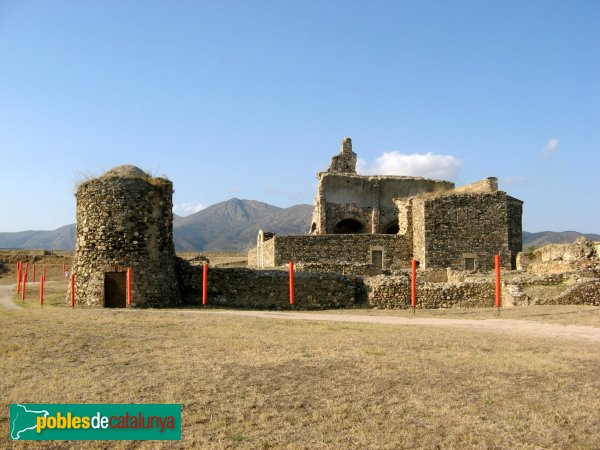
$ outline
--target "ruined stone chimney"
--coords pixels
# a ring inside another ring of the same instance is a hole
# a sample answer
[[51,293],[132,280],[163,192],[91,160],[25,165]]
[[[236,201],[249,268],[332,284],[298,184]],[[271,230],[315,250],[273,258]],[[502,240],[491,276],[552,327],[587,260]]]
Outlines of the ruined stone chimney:
[[337,173],[356,174],[356,167],[357,155],[352,150],[352,143],[351,138],[344,138],[341,143],[341,150],[340,154],[333,157],[330,166],[327,171],[329,173]]
[[342,140],[341,145],[341,149],[340,153],[343,154],[352,154],[352,139],[347,137]]

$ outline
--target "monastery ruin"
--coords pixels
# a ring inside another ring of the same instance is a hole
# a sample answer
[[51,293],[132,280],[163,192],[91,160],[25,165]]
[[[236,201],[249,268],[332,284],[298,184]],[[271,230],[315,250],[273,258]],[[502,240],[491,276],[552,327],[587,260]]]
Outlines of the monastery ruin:
[[[318,186],[310,228],[305,236],[279,236],[259,230],[256,247],[248,251],[248,267],[210,267],[208,274],[208,301],[211,306],[280,309],[289,308],[287,264],[293,260],[296,266],[296,308],[307,309],[370,307],[381,308],[408,308],[410,304],[410,285],[409,266],[412,259],[419,261],[417,295],[419,308],[480,307],[494,305],[495,283],[490,275],[496,253],[501,255],[503,274],[502,301],[505,306],[536,304],[600,304],[600,246],[584,239],[565,247],[550,247],[522,254],[521,218],[523,202],[499,191],[496,178],[489,178],[458,188],[451,182],[404,176],[361,176],[356,173],[356,158],[350,138],[342,140],[341,153],[333,157],[328,171],[318,174]],[[82,182],[77,189],[76,250],[71,270],[75,277],[75,301],[77,305],[108,307],[165,307],[200,303],[202,289],[204,257],[183,258],[176,256],[173,243],[172,182],[165,178],[153,177],[134,166],[118,166],[99,177]],[[126,273],[129,268],[133,272],[130,303],[126,302]]]
[[367,273],[377,270],[407,268],[412,258],[418,260],[421,268],[450,268],[458,270],[492,270],[494,263],[494,255],[500,254],[503,268],[516,269],[516,256],[522,249],[522,214],[523,202],[498,190],[497,178],[489,178],[458,188],[451,182],[404,176],[361,176],[356,173],[357,154],[353,152],[351,138],[342,140],[340,154],[333,157],[328,170],[317,174],[318,184],[309,236],[276,236],[271,233],[258,232],[257,248],[249,251],[249,264],[259,268],[277,267],[291,260],[304,264],[319,264],[340,272]]

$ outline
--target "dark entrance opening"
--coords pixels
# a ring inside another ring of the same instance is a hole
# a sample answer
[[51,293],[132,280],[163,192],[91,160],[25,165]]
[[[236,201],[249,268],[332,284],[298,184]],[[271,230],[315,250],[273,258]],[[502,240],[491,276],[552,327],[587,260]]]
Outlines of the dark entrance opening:
[[354,219],[344,219],[335,226],[333,230],[333,234],[354,234],[363,233],[364,229],[363,225],[358,221]]
[[126,308],[126,272],[106,272],[104,280],[104,307],[111,308]]
[[397,220],[388,225],[384,230],[383,234],[398,234],[399,232],[399,225]]

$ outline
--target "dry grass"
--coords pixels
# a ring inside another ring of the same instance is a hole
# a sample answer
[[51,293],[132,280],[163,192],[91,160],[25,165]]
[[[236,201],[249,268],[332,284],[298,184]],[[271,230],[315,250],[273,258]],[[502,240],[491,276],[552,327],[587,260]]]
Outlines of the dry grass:
[[[536,306],[500,308],[500,318],[508,319],[534,321],[565,325],[580,325],[600,327],[600,307],[594,306],[570,305],[542,305]],[[451,308],[453,309],[417,309],[414,316],[424,318],[482,320],[498,318],[498,308]],[[339,310],[317,311],[311,311],[311,313],[341,314],[349,315],[388,316],[413,317],[413,310],[348,309]]]
[[595,448],[600,443],[600,378],[600,356],[596,346],[584,342],[529,338],[449,328],[440,328],[271,320],[210,315],[198,310],[106,310],[47,306],[43,311],[32,302],[27,308],[0,312],[0,434],[5,441],[8,434],[8,404],[12,402],[35,403],[136,403],[171,402],[183,404],[183,439],[180,443],[136,442],[12,443],[13,448],[283,448],[541,448]]

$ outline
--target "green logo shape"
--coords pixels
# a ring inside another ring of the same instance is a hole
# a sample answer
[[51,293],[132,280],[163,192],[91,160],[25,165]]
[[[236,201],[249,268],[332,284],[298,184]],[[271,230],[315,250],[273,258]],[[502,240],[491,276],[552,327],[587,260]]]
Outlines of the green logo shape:
[[181,404],[10,404],[10,440],[181,440]]

